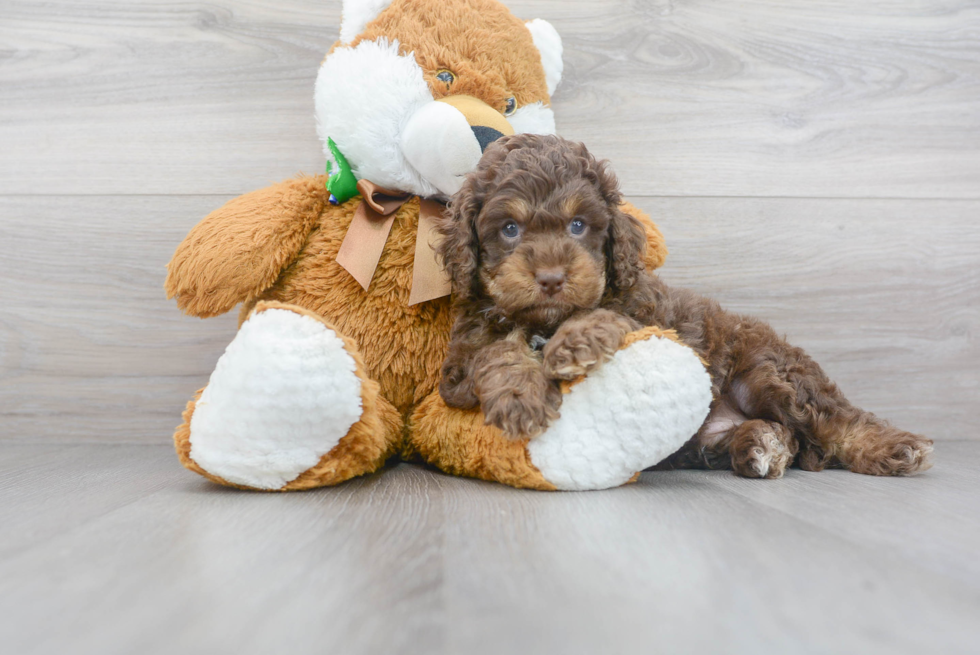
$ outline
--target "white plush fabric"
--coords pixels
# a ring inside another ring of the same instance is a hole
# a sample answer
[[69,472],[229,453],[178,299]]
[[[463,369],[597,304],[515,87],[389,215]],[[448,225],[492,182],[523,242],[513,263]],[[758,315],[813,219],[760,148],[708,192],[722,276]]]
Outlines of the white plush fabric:
[[190,457],[205,470],[230,482],[261,489],[279,489],[319,462],[320,458],[335,446],[362,414],[360,379],[355,374],[355,363],[337,334],[315,319],[282,309],[270,309],[252,316],[243,325],[220,359],[195,409],[190,426]]
[[369,22],[373,20],[385,9],[391,4],[392,0],[344,0],[342,10],[342,22],[340,32],[340,41],[345,44],[352,42],[365,28]]
[[535,19],[526,23],[527,27],[531,32],[534,43],[540,53],[543,66],[545,71],[547,87],[549,96],[553,95],[562,78],[563,68],[563,47],[560,35],[552,25],[543,19]]
[[482,155],[481,147],[465,116],[457,109],[443,102],[432,102],[416,112],[411,118],[402,133],[401,148],[404,156],[423,177],[447,197],[456,193],[461,187],[465,176],[475,169]]
[[555,118],[552,109],[541,102],[537,102],[518,108],[508,119],[516,133],[525,133],[547,135],[556,134]]
[[[351,165],[356,178],[369,180],[384,187],[428,197],[448,197],[457,191],[463,177],[474,169],[480,157],[479,144],[462,115],[451,106],[435,102],[414,57],[399,55],[399,42],[383,39],[364,41],[353,48],[339,47],[323,61],[315,84],[315,106],[318,132],[327,158],[333,160],[326,141],[332,138]],[[552,109],[539,102],[519,108],[509,119],[516,133],[555,134],[555,121]],[[547,26],[531,29],[536,39],[545,39],[553,28],[543,21],[533,21],[529,25],[542,23]],[[558,38],[557,51],[560,66],[561,44]]]
[[532,461],[546,479],[562,490],[585,490],[609,488],[624,484],[636,473],[660,461],[676,450],[695,434],[707,415],[712,398],[710,377],[691,349],[667,339],[652,338],[634,344],[618,352],[613,359],[573,388],[564,397],[559,419],[527,446]]
[[416,112],[434,100],[414,57],[399,55],[399,42],[380,39],[376,41],[363,41],[353,48],[340,47],[324,60],[317,77],[315,89],[315,106],[318,132],[327,158],[332,159],[326,140],[332,138],[351,165],[357,178],[369,180],[384,187],[428,197],[439,195],[438,189],[424,179],[405,157],[400,147],[401,137],[406,125]]

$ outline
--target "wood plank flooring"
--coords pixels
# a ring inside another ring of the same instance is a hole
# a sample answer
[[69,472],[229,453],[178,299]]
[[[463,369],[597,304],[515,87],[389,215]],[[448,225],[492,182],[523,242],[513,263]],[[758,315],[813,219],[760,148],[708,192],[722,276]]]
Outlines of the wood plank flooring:
[[332,489],[267,496],[221,489],[180,468],[168,440],[185,402],[205,381],[235,331],[234,315],[198,322],[163,298],[164,265],[183,236],[204,215],[235,195],[324,166],[313,117],[312,89],[319,63],[339,31],[340,0],[68,1],[0,0],[0,654],[175,653],[711,653],[977,653],[980,642],[980,345],[980,6],[973,0],[745,0],[507,0],[516,16],[549,19],[564,38],[565,78],[553,100],[559,131],[611,160],[631,201],[652,214],[671,247],[664,279],[714,296],[730,309],[763,317],[816,358],[856,403],[937,440],[935,468],[912,479],[876,479],[835,471],[813,474],[793,470],[781,481],[747,481],[725,472],[645,473],[634,486],[578,495],[525,492],[403,465]]
[[[565,44],[565,78],[553,101],[560,131],[618,164],[627,192],[633,195],[980,198],[980,129],[977,100],[980,95],[980,9],[974,0],[865,0],[858,5],[846,0],[703,2],[668,0],[513,0],[507,4],[520,18],[545,18],[554,24]],[[323,158],[312,120],[312,89],[319,63],[338,33],[340,1],[291,0],[180,2],[161,0],[88,2],[5,0],[0,26],[2,99],[0,193],[58,194],[239,194],[297,172],[323,170]]]
[[[979,438],[975,410],[980,401],[980,249],[980,201],[841,200],[837,199],[707,199],[630,197],[662,226],[672,253],[661,274],[669,283],[690,287],[720,300],[728,309],[764,317],[793,342],[808,349],[854,401],[908,429],[941,439]],[[203,385],[235,330],[235,314],[205,321],[182,316],[163,294],[164,262],[195,221],[224,200],[210,196],[0,197],[0,277],[6,286],[0,332],[0,439],[32,438],[60,441],[167,441],[189,396]],[[38,241],[37,225],[72,238]],[[922,213],[939,211],[942,221],[927,222]]]
[[245,493],[218,487],[180,468],[169,446],[87,444],[70,447],[8,442],[0,444],[0,639],[4,653],[290,653],[639,653],[975,653],[980,634],[980,443],[940,442],[934,469],[911,479],[878,479],[835,470],[816,474],[792,470],[780,481],[750,481],[723,471],[645,473],[637,484],[605,492],[539,493],[446,476],[407,464],[330,489],[290,494]]
[[[980,404],[980,148],[980,7],[970,0],[891,1],[748,2],[513,0],[515,15],[552,21],[565,40],[565,77],[553,101],[560,131],[612,160],[630,200],[649,211],[666,233],[671,254],[663,273],[667,280],[712,295],[732,310],[761,316],[812,353],[855,401],[909,429],[940,439],[980,439],[974,408]],[[203,384],[234,332],[234,316],[203,321],[183,317],[162,295],[164,264],[192,225],[233,195],[324,166],[312,109],[312,85],[323,54],[338,35],[340,0],[310,4],[299,0],[90,2],[2,0],[0,12],[0,440],[166,443],[187,398]]]

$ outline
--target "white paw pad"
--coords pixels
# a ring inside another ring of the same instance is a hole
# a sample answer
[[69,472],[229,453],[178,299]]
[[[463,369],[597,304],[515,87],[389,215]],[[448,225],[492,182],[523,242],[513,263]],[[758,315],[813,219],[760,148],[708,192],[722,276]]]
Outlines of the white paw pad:
[[288,310],[270,309],[253,315],[243,325],[218,362],[208,384],[197,403],[190,424],[190,457],[206,471],[229,482],[262,489],[278,489],[318,463],[322,456],[332,449],[361,417],[361,380],[355,375],[356,363],[337,334],[317,320]]
[[562,490],[581,490],[609,488],[624,484],[637,472],[657,463],[678,449],[695,434],[707,416],[712,398],[710,377],[698,358],[690,349],[666,338],[650,338],[618,351],[614,357],[564,396],[559,418],[540,436],[530,441],[527,447],[533,463],[546,479]]

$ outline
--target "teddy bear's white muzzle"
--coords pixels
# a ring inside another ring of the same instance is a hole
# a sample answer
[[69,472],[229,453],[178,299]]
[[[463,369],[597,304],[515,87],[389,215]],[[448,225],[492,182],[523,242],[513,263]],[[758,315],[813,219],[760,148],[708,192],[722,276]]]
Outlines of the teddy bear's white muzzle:
[[459,190],[466,174],[474,170],[482,155],[481,145],[465,116],[456,108],[441,102],[432,102],[415,112],[407,124],[402,134],[400,146],[407,161],[419,172],[421,176],[446,196],[451,196]]

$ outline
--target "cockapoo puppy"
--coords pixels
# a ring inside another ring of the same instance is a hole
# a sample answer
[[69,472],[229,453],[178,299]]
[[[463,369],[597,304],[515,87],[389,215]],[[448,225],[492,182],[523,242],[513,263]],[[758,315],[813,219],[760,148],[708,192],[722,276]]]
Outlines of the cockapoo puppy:
[[562,395],[558,383],[589,373],[617,352],[626,333],[646,325],[672,329],[707,362],[713,385],[712,411],[695,437],[656,468],[700,467],[728,468],[745,477],[779,478],[790,463],[812,472],[832,465],[875,475],[906,475],[928,467],[932,441],[904,431],[850,404],[821,368],[800,349],[787,344],[763,321],[726,312],[717,303],[687,290],[670,288],[642,265],[646,239],[641,225],[622,211],[618,182],[605,162],[597,162],[583,145],[552,136],[522,134],[500,139],[487,148],[477,170],[469,175],[438,228],[443,237],[438,250],[451,278],[457,312],[439,391],[449,407],[481,408],[487,421],[515,439],[536,436],[558,415]]

